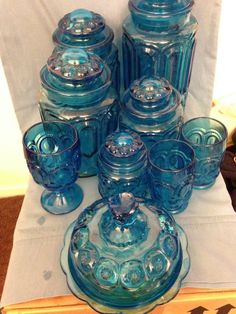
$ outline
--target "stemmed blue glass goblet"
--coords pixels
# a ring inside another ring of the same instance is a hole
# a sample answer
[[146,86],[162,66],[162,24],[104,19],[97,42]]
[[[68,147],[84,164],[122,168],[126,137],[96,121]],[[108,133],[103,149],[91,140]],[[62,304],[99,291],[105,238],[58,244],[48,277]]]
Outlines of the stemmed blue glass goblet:
[[59,121],[48,122],[41,122],[34,125],[27,130],[23,137],[23,142],[24,152],[28,168],[32,175],[35,182],[45,187],[45,191],[41,194],[41,203],[44,209],[53,214],[63,214],[68,213],[76,209],[83,199],[83,193],[80,187],[75,182],[78,178],[80,163],[80,148],[78,134],[76,128],[67,123]]

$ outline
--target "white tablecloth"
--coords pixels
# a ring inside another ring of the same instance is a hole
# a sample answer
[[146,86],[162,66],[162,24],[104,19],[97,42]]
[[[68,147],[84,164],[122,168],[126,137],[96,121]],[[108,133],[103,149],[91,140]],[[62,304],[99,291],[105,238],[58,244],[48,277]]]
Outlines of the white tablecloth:
[[[66,278],[60,267],[60,252],[62,248],[64,235],[67,227],[78,215],[82,209],[96,199],[100,197],[97,190],[97,183],[96,178],[84,178],[78,180],[85,193],[82,205],[72,213],[60,216],[51,215],[42,209],[39,201],[42,190],[40,186],[31,181],[27,192],[14,234],[14,243],[1,303],[4,306],[33,299],[70,294],[66,281]],[[194,191],[188,208],[182,213],[175,216],[176,220],[184,229],[188,237],[191,266],[189,274],[184,281],[183,286],[190,287],[217,288],[236,288],[236,273],[235,269],[236,253],[236,215],[232,208],[230,199],[221,176],[219,176],[216,183],[211,189],[203,191]]]

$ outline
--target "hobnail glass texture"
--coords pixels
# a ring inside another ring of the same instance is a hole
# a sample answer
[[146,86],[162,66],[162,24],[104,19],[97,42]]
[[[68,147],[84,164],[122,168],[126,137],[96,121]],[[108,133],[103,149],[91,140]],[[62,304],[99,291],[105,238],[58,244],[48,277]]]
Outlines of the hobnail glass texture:
[[193,5],[193,0],[182,0],[178,1],[170,0],[144,0],[129,0],[129,6],[130,14],[125,20],[123,24],[123,35],[122,39],[123,51],[123,62],[124,82],[125,90],[130,85],[132,81],[144,75],[148,76],[157,75],[165,78],[181,93],[184,105],[187,96],[190,79],[193,60],[196,41],[197,23],[195,17],[191,15],[191,9]]
[[99,56],[106,62],[110,69],[112,74],[112,82],[117,91],[119,91],[120,79],[120,69],[118,57],[118,48],[113,44],[114,34],[112,30],[105,22],[104,18],[100,14],[84,9],[77,9],[65,15],[63,18],[59,20],[57,29],[54,32],[52,37],[55,45],[61,49],[68,48],[82,48]]
[[43,123],[39,123],[34,125],[25,132],[23,139],[24,152],[28,167],[36,183],[40,184],[46,189],[42,194],[41,199],[41,203],[44,209],[53,214],[64,214],[75,210],[80,204],[83,198],[83,193],[80,187],[75,182],[78,178],[81,156],[78,135],[76,129],[67,123],[61,122],[47,122]]
[[225,152],[227,136],[227,131],[225,126],[221,122],[209,117],[200,117],[189,120],[185,123],[182,128],[182,139],[192,146],[195,152],[196,160],[196,164],[194,186],[195,189],[207,189],[213,185],[220,172],[220,164]]
[[149,155],[149,169],[148,173],[149,177],[149,181],[152,198],[157,201],[160,207],[166,210],[172,214],[176,214],[181,212],[187,208],[192,193],[193,187],[195,163],[195,157],[194,152],[190,145],[182,141],[176,140],[164,140],[157,142],[150,150]]
[[69,48],[64,50],[55,50],[49,58],[46,65],[41,69],[41,94],[39,104],[40,113],[43,121],[58,120],[67,121],[76,127],[79,135],[81,154],[81,161],[80,176],[90,176],[97,174],[97,153],[100,146],[105,140],[106,136],[115,130],[117,126],[118,101],[116,92],[111,86],[111,73],[107,65],[103,62],[101,58],[82,49],[76,48]]
[[124,95],[119,118],[119,125],[120,129],[130,129],[138,133],[148,149],[157,141],[164,139],[174,138],[174,139],[178,138],[183,121],[183,107],[181,101],[181,97],[178,91],[166,80],[157,76],[147,77],[144,76],[138,80],[134,81]]
[[98,186],[100,194],[104,197],[110,196],[124,192],[132,192],[135,196],[144,197],[147,195],[147,149],[137,134],[129,130],[125,130],[123,131],[118,131],[113,133],[106,138],[106,142],[100,148],[98,156]]
[[95,202],[81,213],[75,223],[69,227],[65,236],[65,244],[61,256],[61,265],[66,274],[69,287],[76,296],[86,301],[96,310],[103,313],[146,313],[157,305],[167,302],[177,294],[182,280],[189,271],[189,257],[187,251],[187,241],[184,232],[175,222],[171,215],[157,207],[155,202],[146,199],[136,198],[130,193],[121,193],[109,198],[104,198]]

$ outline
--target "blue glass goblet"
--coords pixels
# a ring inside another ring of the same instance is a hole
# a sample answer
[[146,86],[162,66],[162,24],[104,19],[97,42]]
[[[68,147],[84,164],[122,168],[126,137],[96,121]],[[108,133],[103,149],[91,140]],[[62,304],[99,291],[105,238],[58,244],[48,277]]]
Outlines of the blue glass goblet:
[[227,134],[227,130],[225,126],[219,121],[215,119],[207,117],[198,117],[188,121],[182,126],[181,135],[182,140],[186,142],[191,145],[195,152],[196,160],[196,164],[194,186],[195,189],[206,189],[210,187],[214,184],[216,179],[220,172],[220,164],[223,157],[226,146]]
[[45,191],[41,194],[41,203],[44,209],[53,214],[63,214],[68,213],[76,209],[83,199],[83,193],[80,187],[75,182],[78,178],[80,163],[80,150],[78,134],[76,129],[68,123],[58,121],[46,122],[35,124],[26,131],[23,137],[23,142],[24,152],[28,168],[32,175],[35,182],[45,187]]
[[163,140],[158,142],[152,146],[149,152],[149,167],[148,172],[150,189],[152,198],[156,200],[160,207],[173,214],[180,213],[187,208],[192,193],[194,177],[195,159],[195,155],[191,146],[184,142],[179,140],[168,140]]

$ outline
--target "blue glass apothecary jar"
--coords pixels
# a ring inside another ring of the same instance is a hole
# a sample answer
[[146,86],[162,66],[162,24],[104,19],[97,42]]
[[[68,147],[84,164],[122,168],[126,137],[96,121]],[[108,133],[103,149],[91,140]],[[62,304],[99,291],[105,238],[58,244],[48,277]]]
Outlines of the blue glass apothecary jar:
[[118,50],[113,42],[114,34],[111,28],[105,24],[105,20],[100,14],[84,9],[78,9],[67,14],[61,19],[59,20],[57,29],[53,32],[53,40],[56,46],[62,48],[74,48],[72,47],[82,48],[99,56],[107,63],[110,68],[112,75],[112,82],[119,93],[120,75],[120,70],[118,58]]
[[98,156],[98,186],[100,194],[104,197],[112,196],[121,192],[132,192],[135,196],[144,197],[147,195],[147,149],[137,134],[129,130],[119,132],[119,131],[113,133],[106,138],[106,142],[100,148]]
[[165,77],[181,94],[185,103],[187,95],[190,78],[196,40],[197,22],[191,11],[194,1],[192,0],[181,0],[177,1],[171,0],[129,0],[129,6],[130,14],[123,23],[123,54],[124,76],[124,85],[126,89],[132,81],[144,75],[157,75],[161,77]]
[[183,230],[166,211],[160,209],[155,202],[146,199],[136,198],[130,193],[122,193],[115,196],[98,200],[83,210],[77,219],[67,230],[65,237],[65,243],[61,256],[61,265],[66,274],[69,287],[76,296],[87,302],[100,313],[132,313],[139,314],[147,313],[156,306],[167,302],[173,298],[179,290],[183,279],[189,271],[190,261],[187,249],[187,239]]
[[151,77],[143,77],[140,79],[135,81],[131,84],[130,88],[126,90],[121,107],[119,122],[120,129],[130,129],[136,132],[140,135],[141,139],[146,145],[148,149],[157,141],[171,138],[175,139],[179,137],[180,129],[183,123],[183,106],[182,106],[180,93],[174,88],[170,84],[167,80],[155,76]]
[[97,174],[97,153],[100,146],[105,140],[106,136],[115,130],[117,126],[117,116],[118,108],[116,91],[111,85],[111,73],[107,65],[99,57],[84,50],[76,48],[69,48],[59,51],[55,50],[49,58],[46,66],[43,67],[40,74],[41,78],[41,94],[39,104],[39,108],[42,120],[62,120],[67,121],[76,126],[79,135],[81,154],[81,161],[80,176],[89,176]]

